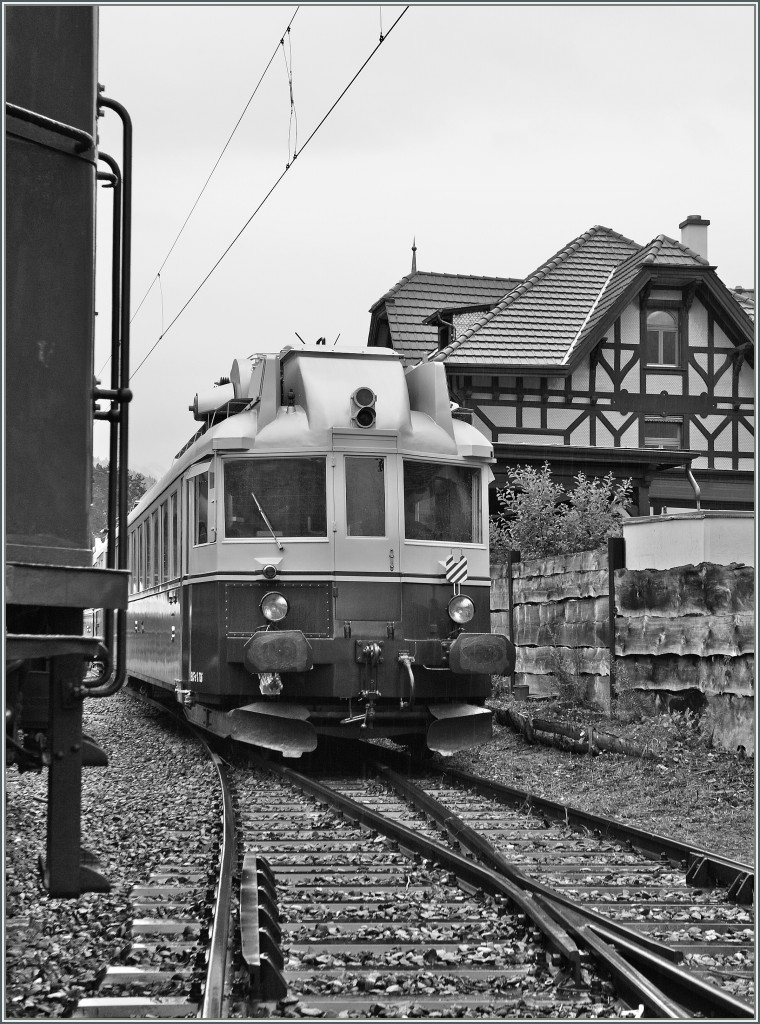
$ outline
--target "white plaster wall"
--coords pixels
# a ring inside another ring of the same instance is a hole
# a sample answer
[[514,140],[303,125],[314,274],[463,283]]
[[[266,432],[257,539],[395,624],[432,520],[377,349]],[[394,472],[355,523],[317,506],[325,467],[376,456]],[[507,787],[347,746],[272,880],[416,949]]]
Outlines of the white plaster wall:
[[587,417],[571,434],[571,439],[570,444],[578,446],[586,446],[590,445],[590,423]]
[[566,408],[552,408],[549,412],[547,418],[547,424],[550,429],[566,430],[571,423],[575,421],[580,413],[580,409],[570,409]]
[[630,393],[634,393],[638,392],[641,378],[640,365],[637,364],[627,371],[623,379],[622,388]]
[[[691,395],[700,394],[707,391],[707,385],[705,381],[699,374],[694,366],[689,365],[689,390]],[[708,371],[708,358],[706,354],[696,354],[696,361],[706,374]]]
[[488,416],[493,421],[495,425],[501,428],[505,428],[514,427],[516,423],[516,408],[513,406],[492,406],[483,404],[483,413]]
[[631,303],[625,309],[621,315],[621,339],[624,343],[638,346],[640,341],[639,332],[639,308],[638,303]]
[[621,443],[623,447],[639,447],[639,430],[638,425],[634,423],[622,434]]
[[622,528],[625,541],[625,555],[626,567],[632,569],[665,569],[704,562],[727,565],[733,562],[754,566],[754,512],[723,512],[695,511],[662,516],[640,517],[624,520]]
[[614,391],[612,380],[604,367],[598,365],[596,373],[596,391],[603,394],[608,394]]
[[596,430],[596,445],[599,447],[614,447],[615,442],[614,437],[604,424],[597,421]]
[[475,413],[473,416],[473,425],[484,434],[485,437],[492,441],[495,440],[492,432],[489,426],[487,426]]
[[646,394],[659,394],[664,391],[668,394],[677,395],[683,395],[683,380],[681,376],[676,375],[654,374],[647,374]]
[[696,298],[692,305],[689,316],[689,344],[698,347],[706,347],[708,343],[708,318],[706,309]]
[[587,361],[574,370],[572,377],[572,386],[573,390],[585,392],[589,390],[589,367]]
[[754,399],[755,393],[755,382],[753,369],[745,361],[741,368],[739,376],[738,389],[739,396],[743,398],[750,398]]
[[[749,455],[754,455],[754,434],[750,432],[744,424],[739,422],[739,449],[740,453],[746,453]],[[754,418],[748,419],[754,428]]]
[[541,428],[541,412],[540,408],[534,408],[524,405],[522,406],[523,428]]
[[713,336],[715,350],[725,350],[731,352],[734,350],[734,345],[719,325],[715,322]]
[[730,422],[715,438],[715,448],[716,452],[732,452],[733,448],[732,443],[732,430]]
[[[733,393],[733,371],[731,366],[729,366],[722,374],[715,384],[715,395],[720,398],[724,398],[731,397]],[[723,369],[724,361],[724,357],[717,356],[715,362],[715,367],[716,373]]]
[[628,419],[628,415],[612,410],[603,409],[604,415],[612,428],[619,430],[624,422]]
[[723,416],[711,415],[704,417],[699,417],[693,421],[693,428],[692,433],[700,439],[701,445],[706,445],[707,441],[703,434],[698,429],[697,424],[701,425],[707,433],[713,433],[718,427],[723,420]]

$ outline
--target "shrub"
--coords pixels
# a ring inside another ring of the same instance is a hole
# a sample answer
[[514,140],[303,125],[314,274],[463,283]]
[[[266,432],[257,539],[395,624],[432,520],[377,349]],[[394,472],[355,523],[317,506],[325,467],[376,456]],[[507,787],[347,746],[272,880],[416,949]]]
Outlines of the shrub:
[[538,558],[592,549],[602,544],[608,537],[619,535],[623,518],[632,496],[632,483],[630,478],[617,485],[611,472],[602,479],[588,478],[581,471],[575,478],[575,487],[569,492],[560,484],[552,481],[548,462],[539,470],[528,466],[507,469],[508,484],[496,493],[502,510],[491,520],[492,562],[504,561],[508,548],[519,550],[522,558]]

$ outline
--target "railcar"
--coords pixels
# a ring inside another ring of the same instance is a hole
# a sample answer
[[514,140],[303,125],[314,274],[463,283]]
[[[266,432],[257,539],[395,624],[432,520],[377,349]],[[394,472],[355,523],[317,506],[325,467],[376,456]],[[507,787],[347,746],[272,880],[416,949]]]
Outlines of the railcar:
[[[127,609],[127,565],[117,565],[116,530],[117,507],[122,506],[126,522],[126,469],[128,378],[129,152],[126,140],[122,168],[97,148],[96,123],[102,108],[120,106],[99,93],[97,79],[97,6],[16,5],[4,9],[6,54],[6,245],[5,397],[6,624],[5,647],[6,764],[22,771],[48,772],[46,853],[40,859],[43,881],[52,897],[69,897],[110,888],[92,853],[81,845],[81,769],[107,763],[106,754],[81,731],[85,696],[107,696],[120,686],[125,676],[123,626],[121,621],[121,660],[113,651],[110,637],[116,614],[123,620]],[[113,190],[114,256],[112,291],[112,388],[103,391],[94,385],[96,194],[104,174]],[[111,540],[106,569],[92,568],[89,526],[94,417],[111,420]],[[85,608],[103,608],[109,642],[84,627]],[[86,677],[87,664],[95,656],[102,658],[108,677],[96,681]],[[109,410],[100,412],[98,398],[107,398]]]
[[491,734],[491,712],[485,706],[493,675],[512,671],[515,651],[507,637],[490,631],[487,495],[493,459],[491,444],[479,431],[453,413],[442,365],[427,363],[405,370],[392,350],[335,350],[316,344],[234,361],[229,377],[190,407],[202,426],[175,459],[171,471],[145,494],[129,518],[128,559],[132,571],[128,631],[128,672],[131,682],[180,701],[189,720],[213,733],[296,756],[315,749],[320,738],[385,737],[411,747],[448,753],[487,741]]

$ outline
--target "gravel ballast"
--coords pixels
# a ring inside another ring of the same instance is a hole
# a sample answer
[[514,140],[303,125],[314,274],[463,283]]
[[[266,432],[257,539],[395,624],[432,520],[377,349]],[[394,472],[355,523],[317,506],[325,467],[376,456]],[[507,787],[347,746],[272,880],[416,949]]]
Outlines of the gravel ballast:
[[[133,885],[143,883],[164,860],[176,857],[176,842],[168,838],[174,830],[191,830],[201,843],[211,823],[218,821],[216,771],[200,745],[189,741],[186,733],[176,732],[158,712],[125,694],[85,703],[84,730],[108,752],[109,767],[83,769],[82,820],[82,845],[95,853],[113,889],[107,894],[86,893],[75,900],[50,899],[41,886],[36,859],[45,850],[47,775],[6,770],[5,1018],[59,1018],[81,997],[94,994],[98,971],[105,965],[119,962],[133,915],[129,892]],[[194,839],[183,839],[188,848]]]
[[[107,894],[86,894],[75,900],[53,900],[43,892],[37,870],[37,855],[45,849],[47,775],[6,771],[6,948],[5,1018],[39,1019],[61,1017],[81,997],[95,994],[97,973],[107,964],[119,962],[133,914],[129,893],[132,885],[143,884],[164,861],[177,858],[177,842],[170,833],[191,830],[201,844],[218,821],[216,772],[201,747],[191,743],[156,711],[125,694],[85,703],[85,730],[109,753],[110,767],[83,770],[83,845],[95,852],[114,888]],[[531,744],[510,728],[495,725],[493,742],[446,759],[444,763],[632,824],[649,828],[748,862],[754,862],[754,760],[722,752],[680,747],[649,761],[616,754],[589,757]]]

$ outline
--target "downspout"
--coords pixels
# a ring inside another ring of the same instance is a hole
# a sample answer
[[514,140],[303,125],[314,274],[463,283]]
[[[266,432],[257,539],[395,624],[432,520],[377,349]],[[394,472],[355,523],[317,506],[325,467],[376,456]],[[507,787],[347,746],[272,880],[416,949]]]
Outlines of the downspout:
[[701,511],[700,497],[701,491],[693,474],[691,468],[691,462],[690,460],[686,467],[686,474],[689,481],[695,494],[696,506],[697,511]]

